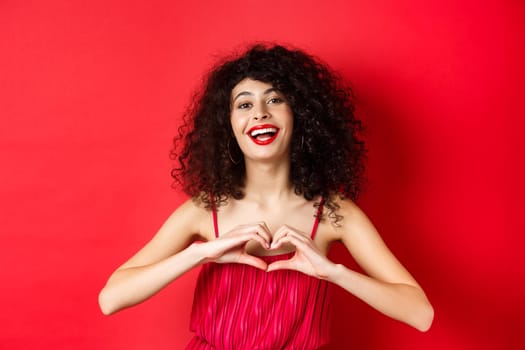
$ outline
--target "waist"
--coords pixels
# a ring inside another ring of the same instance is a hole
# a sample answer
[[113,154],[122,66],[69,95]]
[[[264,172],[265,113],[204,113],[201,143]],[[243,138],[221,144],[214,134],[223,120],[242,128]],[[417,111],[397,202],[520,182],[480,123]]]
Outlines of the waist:
[[[296,344],[298,348],[304,349],[299,344],[311,344],[306,349],[314,349],[328,341],[331,310],[331,286],[328,282],[311,277],[296,271],[286,270],[266,272],[247,265],[237,264],[221,264],[211,263],[203,266],[197,281],[191,318],[191,329],[201,338],[213,345],[222,342],[226,339],[237,345],[225,348],[244,349],[241,345],[249,349],[265,349],[282,348],[278,344]],[[260,257],[266,261],[270,262],[285,258],[293,253]],[[257,347],[262,344],[268,347]]]

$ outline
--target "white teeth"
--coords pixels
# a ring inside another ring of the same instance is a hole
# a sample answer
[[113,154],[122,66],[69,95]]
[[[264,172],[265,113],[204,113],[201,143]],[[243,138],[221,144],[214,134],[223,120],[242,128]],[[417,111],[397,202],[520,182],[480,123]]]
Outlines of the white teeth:
[[251,132],[251,137],[255,137],[261,134],[270,133],[276,133],[277,131],[277,129],[275,128],[265,128],[263,129],[257,129]]

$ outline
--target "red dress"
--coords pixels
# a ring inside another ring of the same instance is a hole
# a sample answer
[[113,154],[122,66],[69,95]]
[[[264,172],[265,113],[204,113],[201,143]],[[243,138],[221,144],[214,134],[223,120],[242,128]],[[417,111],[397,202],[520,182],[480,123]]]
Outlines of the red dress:
[[[190,329],[196,334],[185,349],[262,350],[298,349],[305,350],[316,349],[329,341],[330,311],[330,284],[325,281],[312,277],[297,271],[285,270],[267,272],[248,265],[208,263],[203,266],[197,281],[190,324]],[[261,257],[267,263],[292,257],[295,252]],[[322,201],[310,235],[315,236],[322,207]],[[215,235],[218,236],[216,211],[213,212]]]

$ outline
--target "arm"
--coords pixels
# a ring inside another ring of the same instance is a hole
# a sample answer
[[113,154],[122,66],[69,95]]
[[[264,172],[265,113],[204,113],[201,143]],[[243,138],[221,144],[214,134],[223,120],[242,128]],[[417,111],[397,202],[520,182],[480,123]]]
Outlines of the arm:
[[339,202],[340,206],[339,212],[344,218],[341,226],[336,228],[332,226],[331,240],[341,240],[359,265],[363,268],[367,275],[351,270],[340,264],[334,264],[323,255],[308,236],[290,228],[279,230],[279,240],[274,239],[272,246],[288,242],[296,245],[297,253],[291,260],[274,263],[269,266],[269,270],[284,268],[289,268],[298,270],[318,278],[325,279],[338,285],[379,311],[388,316],[408,324],[421,331],[428,330],[432,322],[434,312],[422,289],[414,279],[389,250],[366,215],[351,201]]
[[115,271],[110,277],[99,295],[99,304],[103,313],[108,315],[127,307],[140,303],[156,293],[172,281],[184,273],[202,262],[202,258],[199,254],[194,244],[190,245],[194,238],[200,231],[197,223],[202,222],[203,210],[195,206],[189,199],[171,215],[152,239],[137,253]]
[[386,315],[410,325],[421,331],[426,331],[430,328],[434,314],[433,309],[421,287],[387,247],[373,225],[363,212],[351,201],[340,202],[344,223],[335,231],[356,261],[368,275],[365,275],[353,271],[340,264],[334,265],[328,279],[332,281]]
[[258,224],[240,226],[221,237],[205,243],[192,243],[205,230],[202,226],[209,222],[209,212],[195,205],[192,201],[188,200],[171,215],[151,241],[146,244],[142,249],[113,273],[99,295],[99,304],[103,313],[108,315],[127,307],[135,305],[151,297],[181,275],[196,266],[206,262],[213,261],[224,263],[231,262],[246,263],[266,270],[266,265],[262,260],[247,255],[244,251],[244,245],[250,240],[259,241],[261,245],[265,245],[270,238],[265,228]]

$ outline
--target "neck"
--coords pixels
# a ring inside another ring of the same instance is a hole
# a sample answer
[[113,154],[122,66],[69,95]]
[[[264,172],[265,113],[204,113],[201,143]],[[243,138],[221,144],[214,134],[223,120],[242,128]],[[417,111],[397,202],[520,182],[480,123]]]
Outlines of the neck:
[[246,158],[246,175],[244,188],[246,196],[261,201],[265,201],[285,198],[294,194],[294,190],[289,178],[290,178],[290,162],[266,163],[252,161]]

